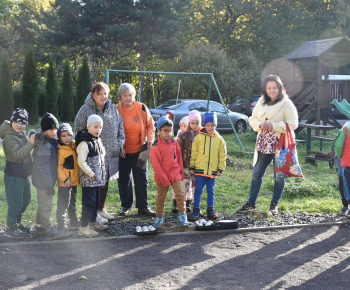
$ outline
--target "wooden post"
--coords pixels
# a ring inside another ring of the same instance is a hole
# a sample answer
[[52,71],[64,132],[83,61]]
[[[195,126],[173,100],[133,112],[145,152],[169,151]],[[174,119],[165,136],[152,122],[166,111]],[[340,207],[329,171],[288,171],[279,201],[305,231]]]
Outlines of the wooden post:
[[[321,111],[320,104],[322,104],[322,100],[323,96],[322,91],[322,81],[323,69],[323,65],[322,60],[319,59],[318,62],[317,82],[317,87],[316,104],[317,102],[316,109],[316,124],[319,125],[320,125],[320,121]],[[318,136],[320,136],[320,130],[318,129],[315,130],[315,135]]]

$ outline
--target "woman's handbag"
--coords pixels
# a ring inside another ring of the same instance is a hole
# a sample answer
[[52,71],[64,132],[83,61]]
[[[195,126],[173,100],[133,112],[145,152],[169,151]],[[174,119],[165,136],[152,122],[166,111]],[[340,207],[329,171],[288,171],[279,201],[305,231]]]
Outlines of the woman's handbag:
[[280,137],[277,149],[275,155],[275,166],[276,180],[283,178],[292,177],[303,177],[299,164],[297,154],[296,145],[292,134],[289,127],[288,123],[284,123],[286,124],[286,133],[282,133]]

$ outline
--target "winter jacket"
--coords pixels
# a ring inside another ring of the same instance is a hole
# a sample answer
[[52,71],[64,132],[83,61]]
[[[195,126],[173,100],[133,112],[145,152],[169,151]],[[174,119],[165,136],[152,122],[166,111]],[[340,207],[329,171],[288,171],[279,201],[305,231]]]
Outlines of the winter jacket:
[[[273,126],[273,130],[279,137],[281,133],[286,133],[286,127],[285,122],[287,122],[292,133],[294,138],[294,131],[298,126],[298,114],[295,106],[291,100],[286,95],[282,100],[278,102],[273,105],[269,105],[264,103],[264,99],[262,96],[258,101],[258,102],[254,108],[252,115],[249,119],[250,125],[254,131],[258,132],[258,136],[261,131],[260,124],[268,119]],[[254,157],[253,166],[256,164],[258,153],[256,148],[255,150]]]
[[77,113],[74,123],[75,129],[75,133],[87,128],[87,120],[90,115],[95,114],[99,115],[103,120],[103,128],[100,137],[105,149],[105,163],[106,173],[110,181],[114,180],[118,178],[119,164],[119,153],[125,142],[125,137],[122,119],[116,108],[112,103],[112,101],[109,97],[103,111],[96,105],[91,93],[87,97],[84,104]]
[[[155,132],[154,121],[147,106],[141,103],[134,101],[134,106],[136,107],[136,111],[141,125],[141,143],[144,141],[152,141],[154,140]],[[123,107],[122,103],[117,103],[119,104],[115,105],[118,110],[118,111],[122,118],[123,118]]]
[[226,144],[223,138],[215,131],[212,135],[208,135],[205,128],[202,128],[199,133],[194,139],[192,146],[192,152],[190,162],[190,170],[195,170],[195,173],[198,174],[213,177],[217,176],[218,171],[221,173],[225,170],[226,164],[227,153],[226,148]]
[[8,175],[22,178],[26,178],[31,175],[32,167],[32,160],[30,152],[34,149],[34,145],[28,142],[25,131],[18,133],[12,129],[10,122],[5,120],[0,128],[0,136],[3,140],[3,149],[5,154],[6,162],[4,173]]
[[57,168],[58,174],[58,186],[67,187],[65,183],[69,178],[71,182],[71,186],[75,186],[79,184],[79,169],[77,161],[76,146],[75,140],[71,142],[73,143],[69,146],[65,145],[60,141],[58,141],[58,170]]
[[[85,130],[78,132],[76,137],[77,151],[77,157],[79,168],[80,183],[82,187],[96,187],[105,185],[106,179],[106,175],[104,162],[105,158],[105,150],[100,138],[95,137]],[[94,181],[91,177],[95,176]]]
[[[350,164],[350,143],[349,138],[345,137],[349,137],[350,125],[349,123],[346,123],[339,131],[337,136],[334,142],[334,147],[336,156],[341,160],[341,166],[344,166],[343,164]],[[349,168],[350,165],[344,165]],[[347,132],[344,131],[346,130]],[[348,136],[345,135],[347,134]]]
[[159,136],[157,140],[154,144],[150,152],[150,157],[151,163],[155,173],[154,177],[156,184],[160,184],[166,187],[170,186],[174,181],[183,180],[184,176],[182,156],[181,150],[178,143],[172,138],[168,140],[161,140]]
[[[33,157],[33,164],[32,181],[33,185],[37,188],[47,188],[55,186],[57,178],[58,154],[58,148],[56,139],[50,139],[40,130],[36,131],[34,146]],[[33,132],[32,130],[29,134]]]

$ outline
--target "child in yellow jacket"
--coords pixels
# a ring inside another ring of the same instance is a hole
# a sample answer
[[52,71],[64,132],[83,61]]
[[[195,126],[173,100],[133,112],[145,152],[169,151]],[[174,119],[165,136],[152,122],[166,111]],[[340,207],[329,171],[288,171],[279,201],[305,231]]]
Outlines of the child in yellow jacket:
[[58,143],[58,191],[57,210],[56,214],[57,218],[57,227],[59,231],[66,231],[65,219],[67,209],[70,222],[70,229],[79,229],[79,224],[76,212],[76,202],[77,186],[79,183],[79,169],[77,161],[76,146],[75,142],[73,139],[73,134],[71,126],[67,123],[62,123],[59,127],[57,134],[59,140]]

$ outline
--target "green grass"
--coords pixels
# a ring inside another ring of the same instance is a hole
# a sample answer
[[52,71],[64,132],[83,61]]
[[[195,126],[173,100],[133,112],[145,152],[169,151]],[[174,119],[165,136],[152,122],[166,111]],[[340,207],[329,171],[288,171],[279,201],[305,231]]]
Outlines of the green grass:
[[[341,206],[340,196],[338,186],[337,168],[330,169],[327,162],[317,161],[317,166],[304,163],[306,148],[306,144],[298,144],[299,161],[301,165],[304,176],[304,178],[291,178],[287,179],[285,189],[281,200],[279,204],[279,210],[283,212],[333,213],[336,214]],[[243,153],[234,134],[222,134],[227,144],[229,165],[222,176],[217,178],[215,200],[215,208],[217,212],[234,213],[248,199],[252,172],[252,166],[253,154],[249,153]],[[270,166],[265,175],[263,184],[257,202],[257,209],[263,211],[267,211],[271,200],[273,188],[273,167]],[[1,145],[0,148],[0,227],[4,227],[6,219],[7,208],[3,178],[5,165],[5,158]],[[120,202],[117,181],[110,182],[109,194],[106,203],[106,208],[113,213],[117,213],[120,209]],[[33,226],[35,223],[36,209],[37,205],[36,200],[36,190],[32,186],[32,199],[30,205],[24,215],[24,220]],[[149,190],[148,199],[151,208],[155,210],[155,202],[157,194],[156,185],[154,181],[154,172],[149,162]],[[249,130],[245,133],[240,135],[240,139],[246,151],[253,152],[257,135]],[[78,186],[77,211],[79,216],[81,212],[81,188]],[[171,200],[171,191],[169,190],[166,205],[166,211],[171,212],[172,203]],[[330,142],[324,142],[323,147],[323,152],[330,152],[331,145]],[[205,209],[206,205],[206,192],[204,191],[202,198],[202,208]],[[319,141],[314,140],[312,146],[313,150],[319,150]],[[337,129],[328,133],[328,137],[335,137],[337,133]],[[305,139],[307,133],[303,132],[296,137],[299,139]],[[136,217],[131,216],[126,218],[119,218],[123,220],[131,220]],[[54,206],[52,220],[55,221],[55,212],[56,206]],[[55,204],[57,200],[57,194],[54,199]],[[134,208],[132,212],[137,212]]]

